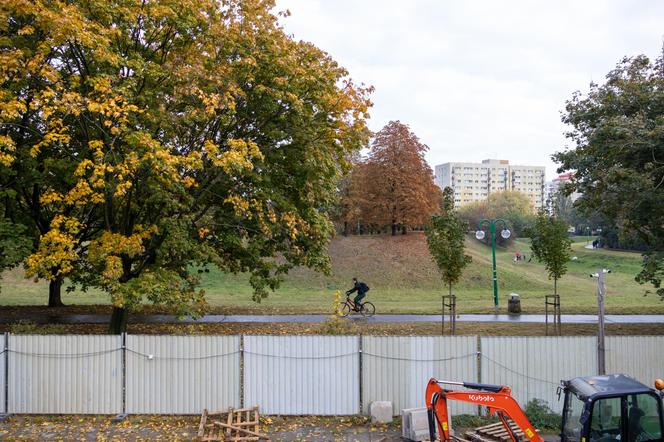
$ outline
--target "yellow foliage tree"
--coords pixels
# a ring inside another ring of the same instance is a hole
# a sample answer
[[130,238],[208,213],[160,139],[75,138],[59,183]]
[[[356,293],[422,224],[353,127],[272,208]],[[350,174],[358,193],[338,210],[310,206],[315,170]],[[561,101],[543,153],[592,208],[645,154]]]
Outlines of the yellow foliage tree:
[[[114,307],[113,332],[122,330],[128,310],[146,299],[187,313],[205,301],[190,268],[214,264],[226,271],[251,271],[256,301],[277,285],[281,275],[294,265],[305,265],[324,271],[329,267],[326,249],[332,226],[321,207],[330,207],[338,178],[348,167],[345,157],[365,144],[369,88],[353,84],[346,71],[325,53],[309,43],[293,41],[280,27],[271,0],[143,0],[78,2],[35,0],[6,0],[0,6],[0,180],[14,208],[40,239],[37,248],[27,261],[28,274],[60,283],[66,277],[76,284],[100,287],[109,293]],[[270,259],[277,254],[285,258],[282,264]]]

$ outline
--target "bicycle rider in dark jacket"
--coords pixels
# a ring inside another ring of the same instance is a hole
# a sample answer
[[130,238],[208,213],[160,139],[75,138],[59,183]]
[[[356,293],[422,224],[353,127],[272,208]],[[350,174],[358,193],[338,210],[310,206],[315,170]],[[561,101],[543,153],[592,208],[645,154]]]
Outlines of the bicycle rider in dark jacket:
[[359,311],[359,307],[362,299],[365,297],[368,290],[368,286],[364,283],[359,281],[355,276],[353,279],[354,287],[346,292],[346,294],[349,295],[355,292],[358,293],[354,300],[355,307],[354,308],[355,311]]

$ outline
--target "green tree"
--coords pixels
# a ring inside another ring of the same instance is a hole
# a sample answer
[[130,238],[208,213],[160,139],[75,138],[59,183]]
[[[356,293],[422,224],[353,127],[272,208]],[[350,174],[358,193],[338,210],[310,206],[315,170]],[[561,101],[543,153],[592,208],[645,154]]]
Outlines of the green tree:
[[568,190],[580,192],[583,196],[576,202],[577,208],[588,213],[597,211],[626,234],[635,233],[647,247],[642,270],[636,279],[641,283],[652,283],[660,296],[664,297],[663,279],[664,275],[664,136],[664,92],[664,64],[661,58],[653,62],[642,55],[632,58],[625,58],[607,75],[605,84],[591,83],[588,93],[584,95],[577,91],[567,103],[562,121],[572,127],[567,136],[575,145],[571,148],[553,155],[553,159],[562,164],[558,171],[571,170],[575,172]]
[[472,257],[464,254],[465,244],[465,235],[468,229],[468,224],[461,219],[454,209],[454,192],[450,187],[446,187],[443,192],[443,209],[441,214],[432,216],[425,229],[429,251],[439,270],[444,283],[448,286],[448,294],[452,296],[452,286],[458,282],[466,266],[472,261]]
[[314,45],[293,40],[279,25],[270,0],[188,0],[64,2],[8,0],[0,5],[0,30],[3,43],[0,53],[0,162],[2,185],[15,191],[16,207],[32,220],[39,235],[38,248],[27,260],[28,273],[54,282],[68,278],[83,287],[96,286],[109,293],[114,308],[111,330],[117,332],[124,328],[128,311],[145,301],[169,306],[181,314],[195,311],[205,301],[193,268],[215,265],[227,272],[250,272],[257,302],[278,285],[283,274],[298,264],[327,272],[330,263],[325,249],[333,230],[326,211],[333,204],[339,177],[349,169],[347,158],[368,142],[367,118],[369,88],[355,85],[341,66]]
[[554,295],[557,295],[557,282],[567,271],[567,264],[570,258],[572,252],[571,247],[571,240],[568,235],[568,225],[566,221],[551,216],[544,211],[540,211],[535,219],[534,225],[525,231],[531,239],[531,249],[534,256],[539,262],[543,262],[548,273],[549,278],[554,280]]
[[552,213],[559,219],[565,220],[568,224],[573,225],[575,219],[576,213],[571,196],[564,193],[561,188],[556,194],[552,196],[551,205]]
[[[491,193],[486,201],[480,201],[463,206],[459,209],[459,213],[463,220],[468,222],[473,230],[477,228],[479,222],[483,219],[501,218],[507,222],[512,234],[509,239],[505,239],[500,236],[496,238],[497,244],[504,246],[508,245],[513,239],[523,235],[525,230],[533,221],[533,208],[529,198],[526,194],[515,191],[502,191]],[[490,239],[487,234],[485,241],[488,243]]]
[[19,224],[15,224],[0,215],[0,281],[2,277],[2,271],[12,268],[20,264],[30,252],[32,244],[31,238],[26,235],[26,227]]

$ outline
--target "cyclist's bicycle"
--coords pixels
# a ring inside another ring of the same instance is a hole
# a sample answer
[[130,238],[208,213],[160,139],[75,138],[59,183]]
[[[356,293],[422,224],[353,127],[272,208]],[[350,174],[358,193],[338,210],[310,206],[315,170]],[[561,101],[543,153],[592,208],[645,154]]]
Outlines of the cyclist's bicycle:
[[[345,301],[341,303],[338,309],[340,316],[345,317],[349,315],[355,309],[355,303],[348,294]],[[360,303],[359,311],[362,315],[366,317],[370,317],[374,315],[375,311],[375,307],[372,302],[366,302]]]

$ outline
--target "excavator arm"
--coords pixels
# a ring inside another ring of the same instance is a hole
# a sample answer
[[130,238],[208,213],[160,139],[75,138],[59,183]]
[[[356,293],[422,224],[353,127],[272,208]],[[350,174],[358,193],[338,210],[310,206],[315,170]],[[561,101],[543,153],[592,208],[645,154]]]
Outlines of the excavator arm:
[[[519,438],[514,434],[507,421],[509,417],[523,432],[531,442],[543,442],[542,438],[536,433],[534,428],[516,401],[511,395],[510,387],[493,385],[445,381],[441,381],[431,378],[426,388],[426,400],[429,423],[430,440],[435,441],[435,432],[437,427],[440,436],[440,440],[446,442],[450,440],[449,431],[449,422],[447,400],[455,400],[485,406],[489,409],[489,415],[495,415],[499,418],[513,442],[519,442]],[[440,384],[459,385],[472,390],[478,390],[478,392],[468,391],[458,391],[443,389]]]

